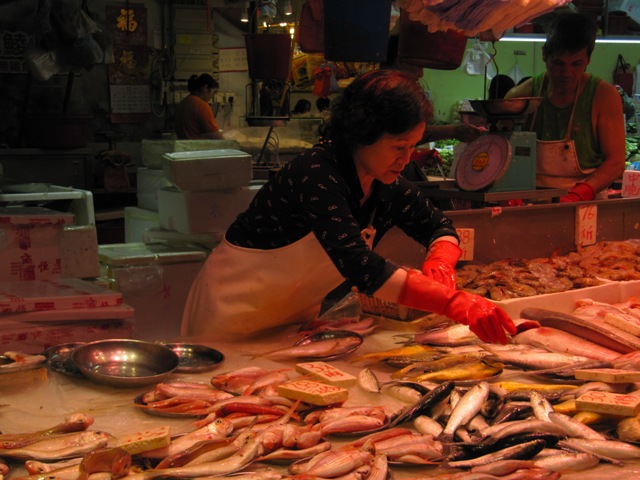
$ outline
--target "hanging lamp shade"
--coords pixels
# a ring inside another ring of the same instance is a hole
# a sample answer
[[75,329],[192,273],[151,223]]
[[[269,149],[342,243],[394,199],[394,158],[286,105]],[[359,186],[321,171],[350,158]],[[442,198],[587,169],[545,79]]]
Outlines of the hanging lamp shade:
[[384,62],[387,58],[387,53],[391,7],[391,0],[324,0],[324,35],[325,59],[333,61],[364,62]]
[[410,19],[407,12],[402,10],[400,14],[400,21],[398,44],[398,57],[402,62],[420,67],[441,70],[454,70],[461,65],[467,42],[467,38],[464,33],[454,30],[430,32],[425,24]]

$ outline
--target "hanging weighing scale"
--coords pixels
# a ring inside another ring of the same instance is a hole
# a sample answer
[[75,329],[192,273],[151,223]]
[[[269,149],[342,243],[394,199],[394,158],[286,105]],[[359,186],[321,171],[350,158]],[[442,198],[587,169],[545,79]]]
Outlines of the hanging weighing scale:
[[527,115],[533,112],[540,105],[541,97],[527,97],[525,98],[481,100],[470,100],[471,106],[478,115],[485,117],[489,126],[489,131],[467,145],[453,166],[454,176],[457,186],[463,191],[502,192],[535,190],[536,170],[536,132],[521,131],[521,127]]

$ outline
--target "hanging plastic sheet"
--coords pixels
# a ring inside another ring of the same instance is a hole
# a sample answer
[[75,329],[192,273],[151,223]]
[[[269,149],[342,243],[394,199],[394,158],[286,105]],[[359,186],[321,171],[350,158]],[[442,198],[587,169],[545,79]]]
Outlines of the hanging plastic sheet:
[[483,42],[476,40],[467,49],[462,64],[464,71],[469,75],[484,75],[485,71],[488,79],[492,79],[497,74],[497,70],[493,61],[492,55],[487,51],[490,45],[490,42]]

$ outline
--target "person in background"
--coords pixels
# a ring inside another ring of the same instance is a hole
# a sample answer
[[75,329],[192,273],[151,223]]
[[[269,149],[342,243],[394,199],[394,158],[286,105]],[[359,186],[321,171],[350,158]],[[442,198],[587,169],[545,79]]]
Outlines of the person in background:
[[[242,339],[274,327],[313,320],[328,293],[346,281],[360,292],[388,302],[444,315],[468,327],[484,341],[506,343],[506,333],[516,334],[514,323],[502,309],[485,298],[455,288],[455,266],[461,254],[455,229],[451,221],[426,198],[420,189],[400,175],[423,136],[424,128],[432,113],[431,104],[414,78],[405,73],[392,70],[375,70],[357,77],[332,104],[330,142],[314,146],[284,165],[257,193],[247,210],[240,214],[228,229],[222,242],[212,251],[191,287],[182,319],[181,334],[189,336],[230,336]],[[427,255],[419,270],[403,268],[373,250],[383,235],[395,225],[427,248]]]
[[561,203],[592,200],[597,197],[604,198],[605,190],[622,175],[625,167],[625,129],[621,98],[614,86],[586,72],[595,44],[596,28],[591,19],[583,14],[564,11],[554,15],[547,29],[546,41],[542,48],[542,56],[546,66],[546,71],[516,86],[507,93],[506,98],[542,96],[542,103],[531,115],[531,130],[537,133],[537,187],[568,188],[568,193],[560,198]]
[[175,117],[175,128],[178,139],[223,139],[223,132],[218,126],[211,107],[210,102],[218,86],[218,82],[210,75],[205,73],[200,75],[192,75],[188,80],[188,89],[190,94],[181,101],[176,108]]
[[311,102],[305,99],[301,99],[296,102],[296,103],[292,111],[291,110],[291,114],[296,115],[303,115],[309,113],[311,109]]

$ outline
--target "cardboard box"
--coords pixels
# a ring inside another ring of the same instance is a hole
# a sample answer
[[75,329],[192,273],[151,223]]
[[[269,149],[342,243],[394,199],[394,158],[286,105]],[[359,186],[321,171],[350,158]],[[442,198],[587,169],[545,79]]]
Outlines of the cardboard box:
[[178,190],[174,188],[163,188],[158,193],[160,225],[163,228],[187,234],[208,233],[213,232],[223,234],[232,222],[236,219],[237,215],[247,208],[260,187],[256,185],[229,190],[222,190],[195,192],[187,192]]
[[163,170],[165,178],[181,191],[203,191],[233,189],[248,185],[252,179],[253,167],[252,157],[248,153],[231,149],[212,150],[170,153],[163,155]]
[[0,353],[9,350],[17,350],[29,353],[41,353],[46,349],[57,344],[76,342],[86,342],[111,338],[133,338],[134,332],[134,309],[127,305],[122,304],[115,306],[110,306],[99,308],[80,308],[0,314]]
[[135,326],[136,338],[149,341],[166,340],[174,340],[179,337],[182,314],[188,293],[193,282],[207,256],[207,252],[202,249],[182,247],[178,248],[160,244],[152,245],[138,243],[124,244],[99,245],[99,253],[103,275],[111,283],[109,287],[122,293],[124,303],[135,308]]
[[65,225],[63,229],[60,249],[61,263],[61,272],[60,276],[63,278],[94,278],[99,276],[99,265],[98,252],[97,231],[95,225]]
[[24,207],[0,207],[0,281],[12,281],[45,280],[58,278],[61,273],[61,257],[60,246],[63,233],[63,226],[73,224],[75,215],[40,207]]
[[141,208],[154,211],[158,211],[158,204],[157,193],[160,188],[171,186],[171,182],[164,177],[164,173],[162,169],[153,169],[142,167],[137,169],[136,180],[136,184],[137,206]]
[[623,174],[621,195],[624,197],[640,197],[640,171],[632,170],[625,170]]
[[158,169],[162,169],[162,158],[164,154],[178,152],[223,149],[238,149],[239,145],[237,141],[233,140],[212,139],[206,140],[186,140],[166,139],[158,140],[142,139],[141,144],[141,162],[147,167]]
[[131,243],[144,242],[144,235],[146,230],[158,228],[160,227],[160,220],[158,211],[149,210],[144,208],[132,207],[124,207],[125,237],[125,243]]
[[0,313],[9,313],[56,310],[95,309],[103,307],[110,307],[122,305],[122,295],[118,293],[88,281],[74,278],[39,280],[24,282],[4,281],[0,283]]

